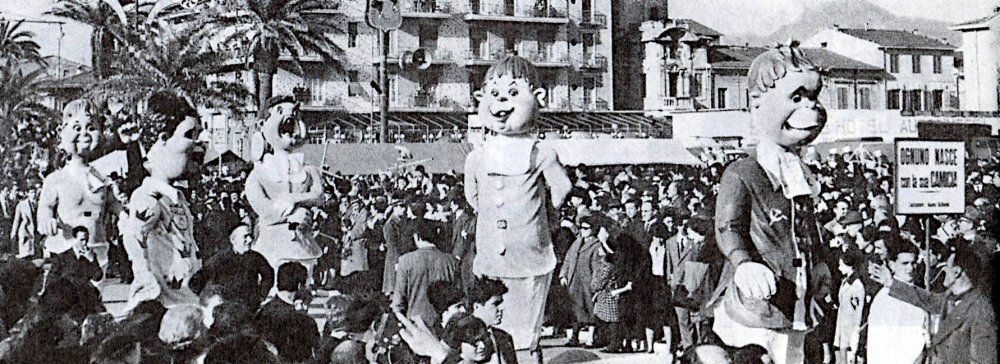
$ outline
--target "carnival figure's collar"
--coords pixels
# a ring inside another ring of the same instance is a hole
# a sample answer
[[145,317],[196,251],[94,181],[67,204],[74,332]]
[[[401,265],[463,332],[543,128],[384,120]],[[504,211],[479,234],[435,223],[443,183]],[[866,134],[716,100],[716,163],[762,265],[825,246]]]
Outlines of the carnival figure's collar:
[[762,140],[756,147],[756,158],[758,163],[765,172],[776,191],[780,189],[787,198],[792,198],[804,195],[818,195],[819,187],[814,177],[798,156],[794,153],[789,152],[782,147],[772,142]]
[[306,180],[307,175],[304,169],[304,155],[300,153],[291,153],[280,155],[273,154],[265,154],[261,163],[262,169],[267,176],[269,180],[280,182],[302,183]]
[[147,178],[145,182],[149,187],[151,192],[156,195],[166,196],[171,202],[171,203],[175,203],[179,202],[180,195],[179,190],[174,187],[169,183],[165,181],[153,178]]
[[486,140],[483,146],[484,150],[484,158],[481,165],[487,172],[502,175],[514,175],[525,174],[530,170],[531,164],[531,154],[538,141],[532,138],[514,138],[498,134]]

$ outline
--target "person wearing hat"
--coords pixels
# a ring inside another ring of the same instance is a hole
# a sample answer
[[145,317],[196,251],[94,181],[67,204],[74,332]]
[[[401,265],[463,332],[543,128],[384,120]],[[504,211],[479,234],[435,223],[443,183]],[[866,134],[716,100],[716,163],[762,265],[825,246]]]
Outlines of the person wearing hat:
[[597,233],[602,229],[608,229],[612,222],[600,215],[582,217],[579,224],[579,236],[571,245],[567,253],[559,274],[560,284],[566,287],[569,292],[575,321],[568,341],[567,346],[580,346],[578,335],[581,329],[594,322],[593,311],[593,301],[594,291],[591,286],[591,279],[593,272],[600,264],[603,255],[603,251]]
[[[849,244],[858,243],[862,240],[861,233],[863,226],[863,218],[860,212],[851,210],[847,212],[838,220],[838,224],[843,227],[840,233],[830,242],[830,246],[836,248],[846,249]],[[865,248],[861,244],[857,244],[859,248]]]

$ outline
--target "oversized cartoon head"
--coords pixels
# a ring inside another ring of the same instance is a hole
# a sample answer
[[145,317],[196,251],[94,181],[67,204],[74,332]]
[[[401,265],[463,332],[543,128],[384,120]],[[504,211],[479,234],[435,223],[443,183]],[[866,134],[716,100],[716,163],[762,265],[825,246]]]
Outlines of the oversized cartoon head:
[[825,109],[818,100],[822,87],[822,79],[819,69],[810,62],[798,47],[798,43],[794,41],[787,45],[783,45],[767,51],[755,58],[750,67],[748,78],[751,103],[752,129],[761,142],[769,141],[784,147],[797,147],[807,144],[815,139],[826,124],[827,116]]
[[530,133],[535,127],[534,120],[541,107],[545,106],[546,90],[541,85],[535,67],[527,60],[518,56],[507,56],[489,68],[484,78],[484,84],[482,89],[474,92],[474,96],[478,102],[478,118],[486,128],[501,135],[518,135]]
[[101,132],[100,117],[95,113],[92,104],[86,100],[80,99],[71,102],[64,108],[62,122],[59,128],[60,141],[59,148],[69,154],[71,158],[75,156],[91,157],[100,142]]
[[284,150],[289,151],[296,145],[307,137],[306,127],[298,115],[298,103],[290,96],[276,96],[267,101],[267,111],[261,128],[261,132],[266,143],[275,150]]
[[150,96],[148,103],[148,112],[151,120],[156,121],[153,127],[157,133],[156,139],[147,153],[145,165],[151,176],[172,181],[197,172],[198,161],[193,160],[192,155],[197,153],[200,149],[196,140],[202,130],[197,112],[189,102],[180,96],[171,93],[159,92]]

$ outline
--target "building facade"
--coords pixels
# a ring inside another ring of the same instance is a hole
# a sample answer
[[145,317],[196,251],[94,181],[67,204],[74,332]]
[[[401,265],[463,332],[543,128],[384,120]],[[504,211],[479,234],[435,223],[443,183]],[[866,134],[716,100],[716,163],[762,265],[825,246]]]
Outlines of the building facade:
[[961,108],[965,110],[982,111],[1000,111],[1000,64],[1000,6],[994,13],[990,16],[959,24],[950,29],[962,32],[962,45],[959,50],[963,56],[963,64],[962,73],[959,78],[958,91]]
[[695,21],[687,19],[669,19],[662,21],[648,21],[643,23],[640,29],[644,55],[642,66],[642,74],[644,78],[643,102],[645,110],[669,111],[691,111],[709,108],[711,104],[711,89],[708,82],[711,72],[709,61],[709,54],[711,49],[719,46],[722,34]]
[[827,28],[802,43],[805,47],[823,48],[841,55],[884,69],[888,74],[884,84],[886,107],[892,110],[919,111],[954,110],[959,108],[957,97],[958,82],[958,73],[955,66],[956,47],[941,40],[933,39],[913,32],[897,30],[871,29]]
[[612,46],[615,57],[613,65],[614,91],[614,110],[643,110],[644,100],[639,95],[643,95],[645,91],[645,80],[643,74],[644,47],[642,41],[641,25],[647,21],[662,21],[668,17],[668,5],[666,0],[635,0],[631,1],[615,1],[612,8],[613,42]]
[[[439,0],[433,1],[399,0],[404,22],[399,30],[390,33],[389,49],[390,109],[394,112],[466,113],[474,108],[473,91],[481,87],[485,72],[492,63],[507,54],[517,54],[530,60],[539,68],[542,86],[548,90],[546,110],[559,111],[610,110],[613,93],[610,0]],[[342,2],[343,33],[331,37],[345,52],[345,74],[331,73],[318,57],[302,59],[308,64],[300,75],[283,70],[274,78],[274,94],[292,94],[297,90],[308,98],[303,110],[314,113],[378,113],[379,91],[373,87],[378,79],[378,65],[381,58],[380,34],[365,23],[365,2]],[[425,51],[429,59],[426,70],[405,62],[418,49]]]

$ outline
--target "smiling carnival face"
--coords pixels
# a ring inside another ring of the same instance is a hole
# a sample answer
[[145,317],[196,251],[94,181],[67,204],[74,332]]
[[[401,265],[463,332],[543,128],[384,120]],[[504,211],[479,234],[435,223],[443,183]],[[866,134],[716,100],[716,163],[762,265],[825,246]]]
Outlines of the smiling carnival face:
[[100,141],[101,133],[101,129],[97,117],[93,115],[90,105],[81,100],[76,100],[67,105],[63,113],[63,119],[59,129],[59,148],[71,156],[78,155],[89,157],[96,149]]
[[757,136],[762,140],[768,140],[784,147],[797,147],[807,144],[816,138],[825,125],[827,118],[826,110],[818,100],[822,85],[822,78],[818,72],[809,69],[795,70],[790,69],[784,76],[774,81],[774,87],[752,98],[752,126]]
[[543,88],[536,88],[523,78],[516,78],[509,74],[504,74],[487,79],[483,89],[475,92],[474,97],[479,101],[478,116],[485,127],[499,134],[506,135],[517,135],[529,132],[534,128],[533,120],[544,103],[546,92]]

